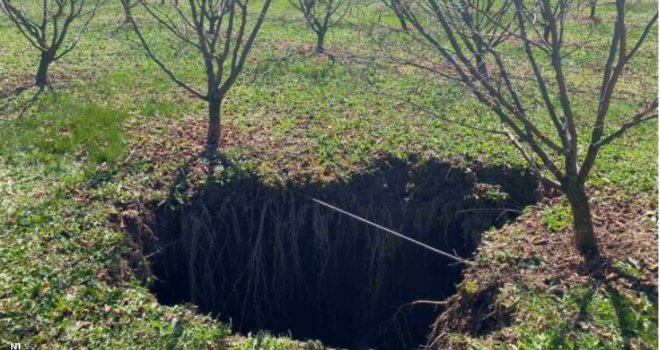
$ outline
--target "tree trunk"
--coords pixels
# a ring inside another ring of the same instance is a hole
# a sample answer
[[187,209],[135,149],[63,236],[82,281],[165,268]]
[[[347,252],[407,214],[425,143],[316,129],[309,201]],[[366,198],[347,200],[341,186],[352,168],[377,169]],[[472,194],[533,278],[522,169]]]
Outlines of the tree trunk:
[[212,154],[216,152],[219,147],[221,136],[221,99],[216,97],[210,97],[208,103],[209,120],[209,124],[207,132],[207,140],[206,149],[207,153]]
[[127,4],[123,6],[124,18],[122,25],[129,24],[130,22],[130,15],[131,17],[130,10],[131,4]]
[[580,183],[576,176],[569,176],[562,184],[563,189],[569,201],[572,211],[573,217],[574,243],[577,250],[585,256],[595,257],[599,255],[598,242],[594,230],[590,208],[584,184]]
[[596,8],[597,2],[596,0],[592,0],[591,2],[590,0],[590,19],[594,19],[596,15]]
[[325,36],[326,32],[325,31],[321,31],[317,33],[316,53],[319,54],[321,54],[325,52],[324,45]]
[[54,55],[49,51],[42,52],[36,76],[35,82],[36,86],[40,89],[44,89],[48,84],[48,69],[53,60]]
[[479,74],[483,76],[483,77],[487,77],[488,75],[488,71],[486,65],[486,63],[484,59],[483,53],[484,52],[480,49],[479,48],[475,54],[475,58],[477,67]]
[[550,41],[550,37],[551,31],[550,26],[546,23],[544,26],[544,30],[543,37],[546,42],[548,42]]
[[409,30],[409,29],[405,20],[396,10],[395,12],[396,14],[400,23],[402,30],[408,32]]

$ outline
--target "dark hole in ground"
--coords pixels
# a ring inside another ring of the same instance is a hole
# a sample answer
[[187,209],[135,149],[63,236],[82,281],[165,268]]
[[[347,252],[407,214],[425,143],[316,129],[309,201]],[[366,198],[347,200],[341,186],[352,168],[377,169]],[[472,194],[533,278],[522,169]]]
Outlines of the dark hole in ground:
[[330,346],[348,348],[408,349],[424,343],[438,311],[429,306],[404,306],[416,300],[441,300],[454,293],[463,267],[450,260],[312,202],[302,194],[315,197],[438,248],[467,258],[473,253],[482,232],[493,226],[500,226],[517,215],[519,210],[535,201],[537,182],[529,173],[502,167],[480,168],[470,170],[455,168],[448,164],[431,161],[416,164],[395,159],[384,159],[370,172],[354,176],[348,181],[323,185],[266,186],[255,176],[240,176],[221,185],[205,189],[202,195],[177,208],[163,206],[157,212],[154,227],[161,249],[153,264],[153,271],[158,279],[152,289],[164,304],[192,302],[204,313],[210,312],[231,323],[234,329],[243,333],[267,330],[275,334],[288,334],[297,339],[318,339]]

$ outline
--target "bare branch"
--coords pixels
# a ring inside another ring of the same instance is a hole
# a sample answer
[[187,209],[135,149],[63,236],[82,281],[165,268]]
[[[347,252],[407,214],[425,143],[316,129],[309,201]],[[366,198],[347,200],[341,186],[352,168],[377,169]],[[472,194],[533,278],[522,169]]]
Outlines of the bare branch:
[[[271,4],[271,0],[265,0],[256,18],[249,18],[249,0],[186,0],[186,6],[180,6],[178,0],[174,0],[170,6],[157,8],[144,0],[138,0],[147,13],[178,42],[195,49],[203,64],[206,81],[206,93],[198,91],[185,82],[161,59],[152,46],[146,39],[140,25],[130,14],[132,8],[127,0],[123,0],[125,10],[129,12],[128,18],[145,52],[175,84],[208,103],[209,123],[207,142],[207,152],[215,152],[219,144],[220,136],[220,126],[221,106],[227,92],[235,82],[243,67]],[[248,23],[253,20],[252,28]]]
[[317,38],[316,53],[324,53],[324,43],[325,37],[329,29],[337,25],[345,16],[349,12],[351,3],[350,0],[289,0],[293,7],[302,13],[308,26],[317,34]]
[[599,141],[595,146],[599,148],[609,143],[622,136],[631,128],[646,121],[657,119],[658,115],[657,113],[658,103],[658,99],[656,99],[643,110],[634,116],[628,121],[623,124],[619,129],[608,136]]
[[[12,0],[0,0],[0,11],[4,12],[15,26],[32,46],[40,51],[40,61],[36,76],[36,85],[42,89],[47,85],[47,72],[51,63],[61,58],[74,49],[81,39],[82,34],[86,31],[90,23],[95,16],[97,10],[101,4],[101,0],[91,0],[91,9],[86,11],[88,3],[84,0],[43,0],[38,4],[33,5],[34,13],[30,12],[24,7],[20,9],[13,5]],[[77,34],[72,37],[69,33],[74,22],[82,22],[78,25]]]

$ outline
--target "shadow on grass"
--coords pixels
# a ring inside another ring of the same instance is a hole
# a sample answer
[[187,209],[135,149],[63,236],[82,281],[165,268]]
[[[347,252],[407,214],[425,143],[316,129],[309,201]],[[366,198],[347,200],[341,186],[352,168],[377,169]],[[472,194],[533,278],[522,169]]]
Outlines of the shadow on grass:
[[[603,327],[598,325],[599,322],[611,322],[615,324],[621,339],[620,347],[625,350],[634,349],[634,340],[647,335],[644,322],[649,321],[657,326],[657,319],[654,312],[648,313],[643,300],[637,303],[633,302],[630,297],[621,292],[621,283],[617,283],[604,277],[615,273],[630,291],[645,295],[657,311],[657,292],[654,286],[644,283],[641,279],[623,271],[606,258],[601,258],[596,261],[592,260],[585,263],[591,270],[590,275],[593,279],[585,286],[574,286],[573,289],[585,288],[584,292],[577,301],[578,311],[574,319],[568,319],[562,322],[554,328],[549,348],[556,349],[579,349],[589,343],[582,344],[580,334],[588,334],[599,338],[599,333],[593,333],[593,327]],[[616,319],[604,320],[608,313],[598,315],[596,309],[610,308],[611,307]],[[604,298],[601,304],[590,309],[597,293]],[[613,345],[604,343],[602,337],[599,341],[600,346]],[[650,334],[651,338],[657,338],[657,334]],[[648,343],[648,338],[643,340]],[[643,319],[649,317],[647,321]]]
[[632,304],[628,298],[623,295],[614,287],[608,284],[606,287],[607,292],[615,311],[620,333],[623,340],[623,349],[627,350],[631,349],[631,339],[636,336],[636,329],[637,327],[634,320],[634,315],[630,312]]

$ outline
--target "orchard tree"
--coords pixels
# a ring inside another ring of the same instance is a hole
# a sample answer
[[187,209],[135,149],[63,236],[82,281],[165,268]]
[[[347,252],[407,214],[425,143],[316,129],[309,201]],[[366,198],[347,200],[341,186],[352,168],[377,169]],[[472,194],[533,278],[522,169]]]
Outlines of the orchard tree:
[[87,28],[94,16],[102,0],[49,0],[27,1],[27,5],[24,1],[6,0],[0,0],[0,10],[7,15],[11,22],[31,45],[39,51],[40,57],[34,84],[42,91],[48,84],[48,70],[50,65],[74,49],[80,40],[82,34]]
[[402,30],[404,31],[408,31],[409,29],[404,17],[399,9],[397,8],[403,5],[403,0],[381,0],[383,4],[393,11],[394,14],[396,15]]
[[[123,10],[123,15],[124,19],[122,25],[126,24],[130,24],[131,10],[136,7],[140,4],[140,0],[120,0]],[[158,0],[158,3],[162,6],[166,5],[166,4],[165,0]],[[178,0],[174,0],[174,4],[178,6]]]
[[[206,144],[207,154],[217,151],[221,137],[221,112],[223,100],[241,72],[270,6],[272,0],[265,0],[254,17],[249,13],[251,0],[189,0],[183,1],[171,0],[163,5],[153,5],[144,0],[121,0],[129,12],[129,20],[140,43],[149,58],[154,61],[173,82],[196,97],[207,102],[208,110],[208,128]],[[172,66],[161,58],[152,44],[145,36],[142,26],[130,13],[132,9],[129,1],[137,1],[163,32],[169,34],[171,46],[185,47],[198,54],[205,73],[206,90],[202,91],[177,76]]]
[[596,18],[596,14],[597,0],[589,0],[590,12],[590,16],[589,18],[593,20]]
[[325,52],[325,38],[329,30],[340,22],[348,12],[350,8],[350,0],[290,0],[290,3],[298,10],[303,13],[306,23],[317,35],[316,52],[320,54]]
[[[501,122],[502,130],[492,131],[506,136],[521,153],[534,171],[561,190],[566,196],[572,210],[575,247],[585,256],[597,256],[599,252],[598,241],[594,230],[586,185],[600,151],[638,124],[657,118],[657,96],[633,98],[617,92],[617,85],[624,75],[627,66],[639,51],[656,25],[658,13],[651,14],[643,21],[627,22],[626,0],[615,0],[616,17],[607,36],[599,38],[608,45],[598,56],[597,51],[575,42],[567,43],[567,29],[571,12],[581,10],[578,0],[540,0],[536,2],[521,0],[413,0],[395,8],[415,30],[411,35],[415,42],[422,43],[418,48],[419,57],[428,57],[430,51],[442,64],[426,65],[427,69],[466,87],[481,104],[489,109]],[[589,96],[569,82],[575,68],[566,58],[578,51],[588,51],[594,64],[602,64],[602,77],[591,80],[595,86]],[[493,37],[512,38],[510,45],[518,45],[521,51],[502,50],[492,42]],[[613,101],[637,112],[621,115],[621,108],[611,111]],[[589,113],[575,107],[586,104],[588,98],[592,99],[594,107]],[[588,33],[591,27],[584,24],[583,30]],[[571,31],[581,24],[572,22]],[[540,9],[541,18],[535,18]],[[473,59],[477,53],[481,58]]]
[[[453,6],[445,14],[449,23],[456,28],[456,32],[472,35],[473,39],[464,41],[466,43],[465,48],[474,58],[474,62],[479,73],[485,77],[489,74],[486,63],[485,58],[489,50],[492,50],[512,36],[512,32],[516,26],[515,16],[511,16],[513,6],[512,1],[492,0],[460,0],[456,2],[458,6]],[[481,33],[478,37],[471,33]]]
[[134,0],[122,0],[121,3],[123,11],[124,19],[122,25],[126,24],[130,24],[130,20],[131,14],[132,9],[138,5],[138,1]]

